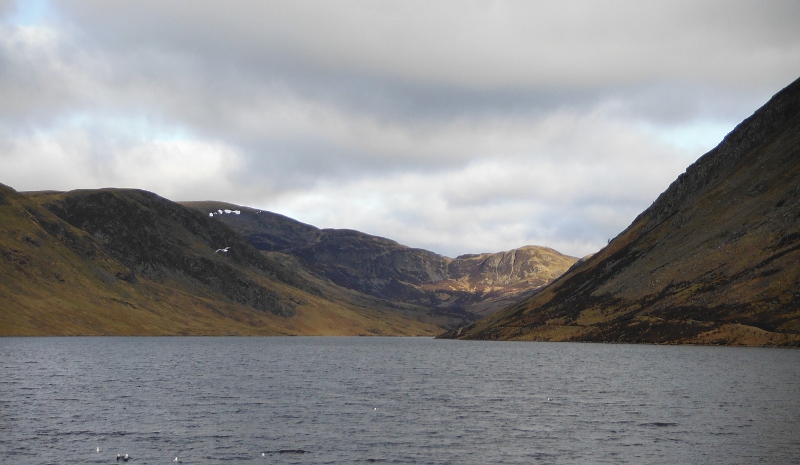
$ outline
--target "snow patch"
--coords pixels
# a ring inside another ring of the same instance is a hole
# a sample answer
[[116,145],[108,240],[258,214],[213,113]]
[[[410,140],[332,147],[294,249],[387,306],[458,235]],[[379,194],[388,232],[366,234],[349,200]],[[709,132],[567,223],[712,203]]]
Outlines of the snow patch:
[[215,212],[210,212],[208,216],[212,217],[216,215],[231,214],[240,215],[242,211],[238,210],[231,210],[227,209],[223,210],[220,209]]

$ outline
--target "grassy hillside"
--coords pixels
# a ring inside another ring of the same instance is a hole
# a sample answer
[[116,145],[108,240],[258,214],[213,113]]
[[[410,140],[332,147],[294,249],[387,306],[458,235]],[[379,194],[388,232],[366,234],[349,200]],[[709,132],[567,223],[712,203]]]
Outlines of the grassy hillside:
[[759,345],[800,345],[800,79],[782,91],[727,136],[720,145],[694,163],[654,203],[604,249],[528,299],[475,324],[450,332],[447,337],[486,339],[557,340]]
[[[392,304],[353,296],[342,302],[325,295],[325,291],[281,263],[266,257],[223,223],[144,191],[109,189],[63,193],[31,193],[23,196],[5,185],[0,187],[0,335],[257,335],[300,334],[327,335],[433,335],[442,330],[432,321],[406,318],[414,309],[399,308]],[[222,247],[231,247],[227,253],[214,252]]]

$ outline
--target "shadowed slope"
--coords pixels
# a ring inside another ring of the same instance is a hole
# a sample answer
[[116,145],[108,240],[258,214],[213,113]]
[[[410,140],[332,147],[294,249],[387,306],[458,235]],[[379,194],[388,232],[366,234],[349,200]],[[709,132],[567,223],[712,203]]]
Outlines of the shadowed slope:
[[694,163],[654,203],[604,249],[528,299],[470,326],[448,333],[445,337],[480,339],[569,340],[671,343],[711,343],[757,345],[800,345],[800,79],[787,87],[728,135],[721,144]]
[[183,204],[220,219],[242,235],[256,247],[262,250],[290,255],[318,275],[340,286],[383,299],[429,308],[433,312],[459,312],[466,321],[474,321],[477,315],[485,315],[519,299],[563,274],[577,260],[547,247],[528,246],[506,252],[465,255],[452,259],[426,250],[404,246],[392,240],[352,230],[338,229],[319,229],[274,213],[218,202],[183,202]]
[[[417,311],[415,320],[402,316],[413,313],[384,302],[354,298],[342,302],[325,296],[324,290],[275,259],[266,257],[224,224],[148,192],[114,189],[20,194],[0,184],[0,335],[39,335],[286,334],[353,335],[357,334],[430,335],[440,328],[423,320],[425,315]],[[229,246],[227,253],[215,251]]]

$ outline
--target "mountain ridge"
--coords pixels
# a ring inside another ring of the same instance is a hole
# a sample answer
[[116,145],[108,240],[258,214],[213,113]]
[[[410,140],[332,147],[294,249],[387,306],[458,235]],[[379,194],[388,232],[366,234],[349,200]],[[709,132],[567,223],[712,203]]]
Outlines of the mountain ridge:
[[[442,313],[433,316],[426,309],[389,302],[361,295],[314,280],[261,253],[226,225],[151,193],[139,190],[123,189],[80,190],[63,193],[54,192],[18,193],[6,185],[0,186],[0,335],[434,335],[460,318]],[[216,251],[229,246],[227,253]]]
[[800,78],[781,91],[726,136],[720,144],[686,169],[645,211],[603,249],[527,299],[474,324],[447,333],[443,337],[474,339],[509,339],[760,345],[800,345],[800,186]]
[[466,254],[454,259],[423,249],[406,246],[393,240],[348,229],[320,229],[272,212],[222,202],[199,201],[180,203],[223,221],[262,251],[289,254],[299,259],[320,275],[341,286],[384,299],[422,305],[434,309],[452,309],[475,315],[485,315],[548,283],[567,270],[578,259],[560,253],[548,247],[528,246],[496,253]]
[[[200,212],[142,190],[117,188],[21,192],[0,184],[0,277],[0,335],[149,335],[222,334],[417,335],[434,335],[478,318],[460,305],[464,298],[478,300],[487,309],[502,297],[497,289],[481,288],[496,293],[481,301],[469,283],[447,283],[449,296],[427,278],[441,276],[432,264],[438,259],[445,264],[453,261],[421,249],[406,248],[395,241],[350,230],[322,230],[276,214],[222,203],[212,212]],[[280,227],[253,230],[256,246],[226,223],[222,217],[245,218],[252,214]],[[376,275],[360,276],[368,261],[372,260],[374,272],[383,273],[388,265],[394,275],[373,289],[389,289],[396,294],[362,292],[368,282],[377,280]],[[397,256],[388,261],[358,258],[364,244]],[[316,268],[301,254],[283,253],[294,247],[304,251]],[[431,305],[430,295],[449,303],[445,305]],[[319,267],[332,263],[338,264],[325,273]]]

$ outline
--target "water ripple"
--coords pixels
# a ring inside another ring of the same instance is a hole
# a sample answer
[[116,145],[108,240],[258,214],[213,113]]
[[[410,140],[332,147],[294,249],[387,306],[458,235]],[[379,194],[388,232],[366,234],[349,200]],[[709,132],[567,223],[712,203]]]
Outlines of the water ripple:
[[800,440],[796,434],[800,412],[800,351],[728,348],[538,343],[477,343],[399,338],[1,338],[0,343],[0,462],[20,464],[71,463],[115,463],[116,453],[129,453],[137,464],[171,463],[174,457],[187,464],[256,462],[274,464],[427,463],[431,464],[630,463],[790,463],[800,455]]

